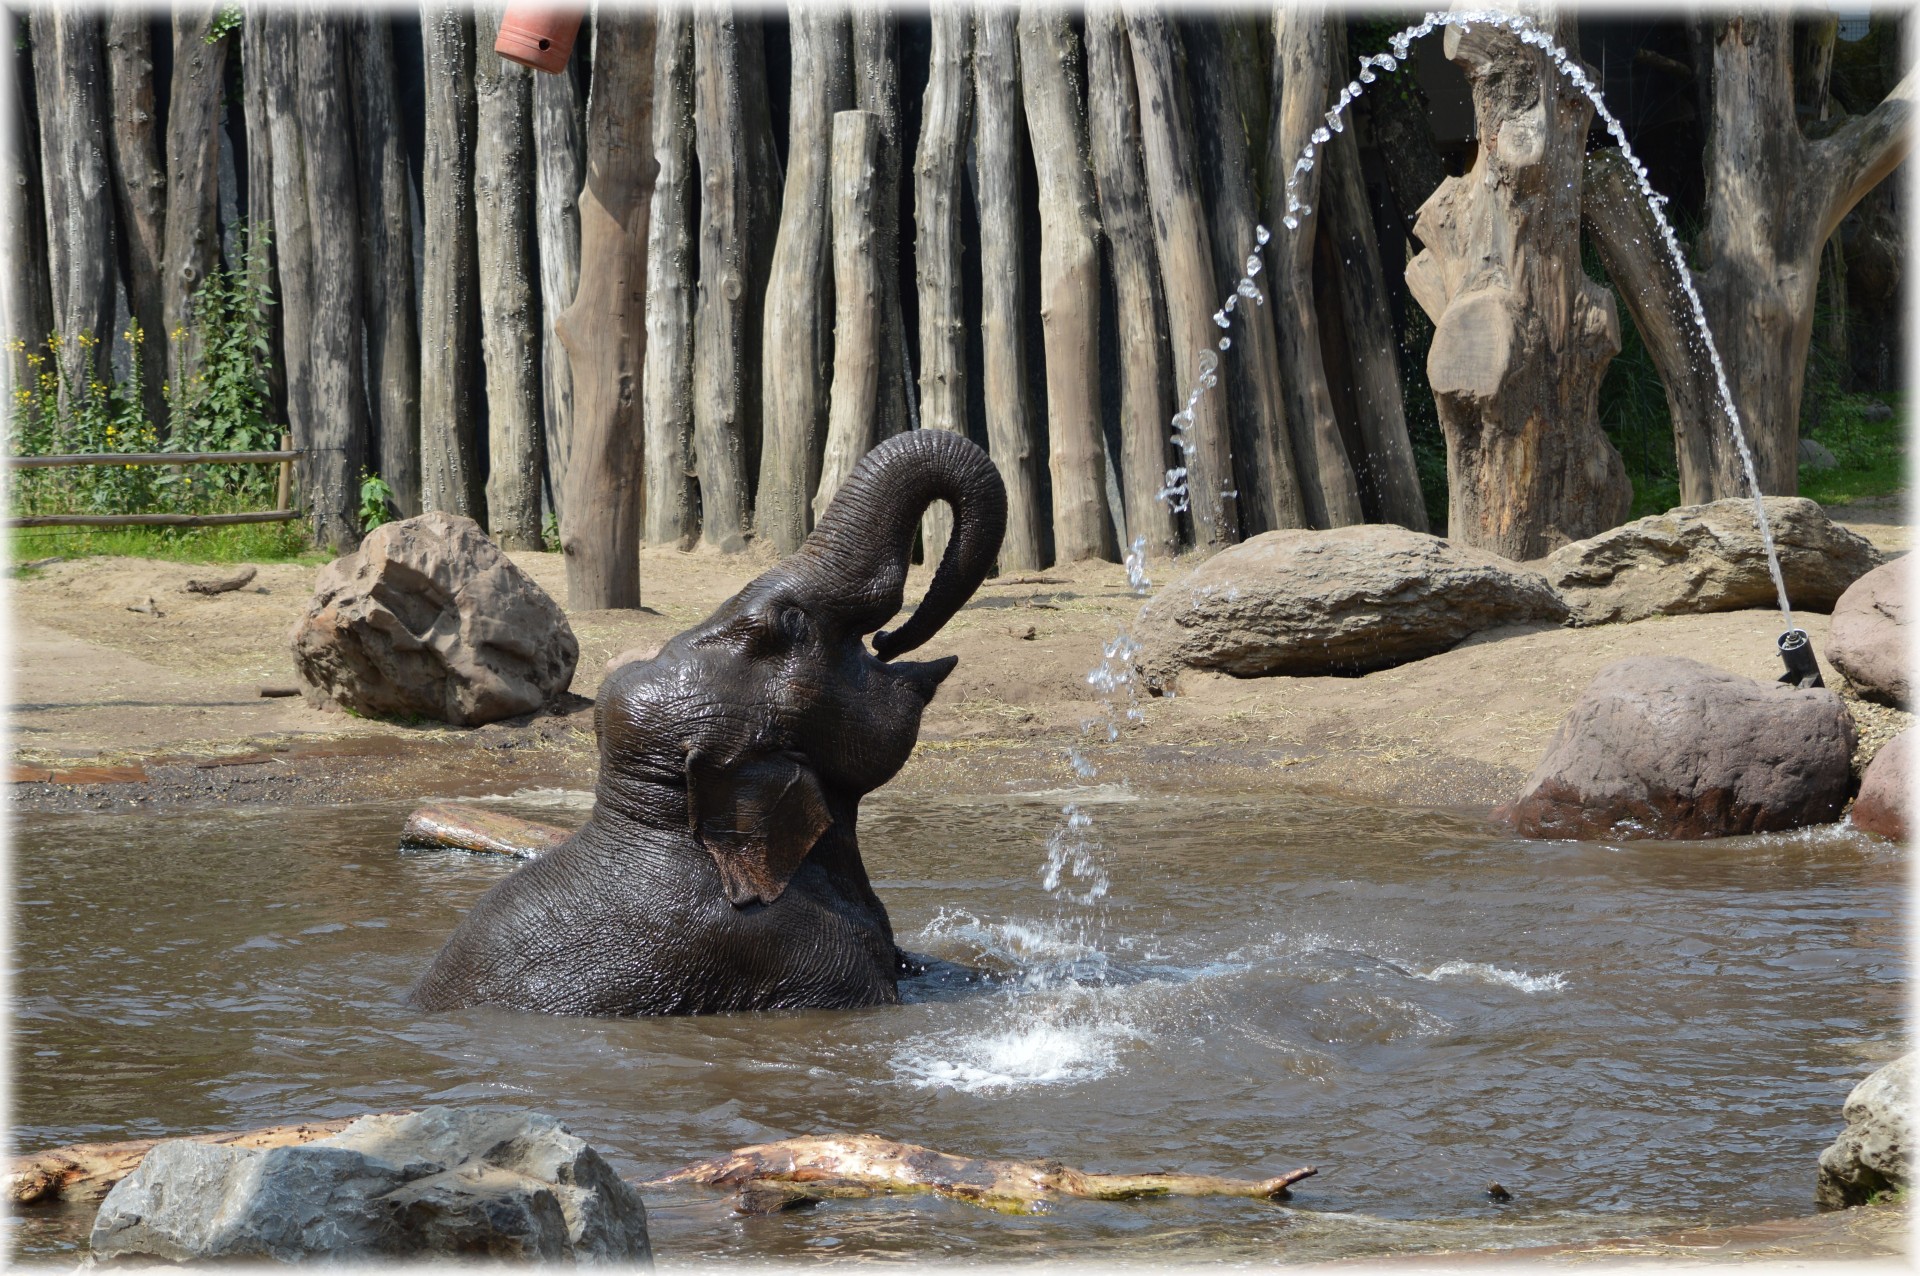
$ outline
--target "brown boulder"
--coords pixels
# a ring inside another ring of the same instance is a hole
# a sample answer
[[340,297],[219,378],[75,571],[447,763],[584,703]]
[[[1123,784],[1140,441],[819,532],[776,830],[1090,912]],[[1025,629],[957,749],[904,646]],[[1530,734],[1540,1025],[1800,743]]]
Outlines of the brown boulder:
[[1644,838],[1695,839],[1787,829],[1837,820],[1848,796],[1855,728],[1845,706],[1833,692],[1759,683],[1686,658],[1641,656],[1604,667],[1562,723],[1521,796],[1502,812],[1524,837],[1610,840]]
[[[1696,614],[1778,605],[1752,500],[1737,498],[1675,509],[1631,522],[1554,551],[1542,564],[1548,580],[1566,598],[1575,625],[1629,622],[1657,615]],[[1766,497],[1766,509],[1790,603],[1797,610],[1828,612],[1849,586],[1884,560],[1867,540],[1832,522],[1815,501],[1796,497]]]
[[1826,651],[1829,660],[1863,698],[1902,708],[1911,706],[1907,651],[1908,643],[1906,606],[1911,576],[1904,557],[1866,573],[1843,593],[1834,608]]
[[471,727],[539,709],[571,683],[579,646],[559,606],[495,546],[472,519],[436,512],[382,526],[367,536],[356,551],[335,560],[320,572],[315,596],[291,635],[295,665],[310,700],[372,715],[428,718]]
[[1357,674],[1400,665],[1445,651],[1470,635],[1495,626],[1531,621],[1560,622],[1566,606],[1540,576],[1499,557],[1392,525],[1356,525],[1328,531],[1284,530],[1264,533],[1215,555],[1169,586],[1144,607],[1135,630],[1139,665],[1150,687],[1165,688],[1181,669],[1205,669],[1239,676]]
[[1908,837],[1907,811],[1911,792],[1913,729],[1909,728],[1881,747],[1865,770],[1851,816],[1852,823],[1862,830],[1900,841]]

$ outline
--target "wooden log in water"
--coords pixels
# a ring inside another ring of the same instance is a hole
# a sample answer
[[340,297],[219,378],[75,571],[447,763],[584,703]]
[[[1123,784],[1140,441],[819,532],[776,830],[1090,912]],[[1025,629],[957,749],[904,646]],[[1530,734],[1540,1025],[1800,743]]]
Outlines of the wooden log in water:
[[[11,1158],[5,1174],[0,1176],[0,1197],[16,1205],[98,1201],[133,1170],[162,1139],[147,1139],[104,1143],[81,1143]],[[187,1136],[193,1141],[224,1146],[259,1149],[301,1145],[339,1133],[360,1117],[274,1126],[256,1130]],[[404,1111],[382,1115],[406,1115]]]
[[448,804],[429,804],[414,811],[403,826],[400,842],[402,847],[418,849],[448,849],[533,858],[557,847],[574,835],[572,830],[525,819],[486,808]]
[[1308,1166],[1268,1180],[1250,1180],[1168,1173],[1094,1174],[1061,1164],[965,1157],[871,1135],[803,1137],[741,1148],[723,1156],[688,1166],[638,1187],[684,1184],[739,1188],[742,1212],[768,1213],[813,1200],[884,1193],[934,1193],[1007,1213],[1033,1213],[1060,1199],[1124,1200],[1180,1196],[1235,1196],[1276,1201],[1288,1199],[1290,1186],[1318,1172]]

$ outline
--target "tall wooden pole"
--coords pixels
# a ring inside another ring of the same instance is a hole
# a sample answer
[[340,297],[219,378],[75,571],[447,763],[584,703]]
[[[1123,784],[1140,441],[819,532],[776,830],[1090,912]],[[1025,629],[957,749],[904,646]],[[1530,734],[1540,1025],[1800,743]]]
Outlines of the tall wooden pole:
[[143,381],[143,405],[148,419],[163,435],[169,423],[166,389],[169,340],[164,314],[162,277],[167,184],[158,119],[148,12],[142,5],[117,4],[106,17],[106,63],[111,103],[112,130],[107,139],[118,216],[115,239],[119,267],[130,310],[143,335],[140,352]]
[[843,110],[834,116],[830,186],[836,307],[833,382],[821,476],[812,503],[816,523],[860,458],[880,441],[878,404],[884,308],[880,303],[881,265],[876,223],[882,183],[876,179],[883,160],[884,134],[875,113]]
[[694,456],[695,235],[700,206],[695,159],[695,15],[691,7],[671,6],[660,9],[657,28],[653,143],[658,169],[650,215],[648,249],[647,345],[643,377],[644,463],[644,539],[647,544],[692,548],[701,522]]
[[584,69],[590,58],[590,29],[582,34],[566,72],[540,75],[534,79],[534,123],[536,162],[536,211],[540,266],[543,383],[542,406],[548,476],[547,492],[557,514],[562,496],[573,413],[572,373],[564,345],[552,336],[553,319],[572,301],[579,277],[580,230],[577,199],[584,179]]
[[479,416],[482,367],[477,345],[479,329],[478,263],[471,173],[476,140],[473,18],[466,8],[431,0],[421,6],[426,86],[425,144],[422,167],[421,389],[420,393],[421,507],[484,520],[485,508]]
[[114,316],[113,204],[110,173],[101,140],[107,135],[107,89],[99,14],[76,7],[51,7],[34,11],[30,27],[39,114],[54,326],[63,344],[58,359],[69,385],[83,386],[106,369]]
[[[212,4],[191,4],[176,8],[173,17],[173,71],[167,123],[167,208],[164,233],[163,320],[169,351],[168,366],[176,403],[192,392],[188,382],[198,373],[204,353],[192,312],[194,296],[220,262],[219,197],[220,114],[230,33],[209,41],[217,11]],[[334,145],[350,151],[350,137],[333,138]],[[176,332],[187,334],[184,341],[171,339]]]
[[[967,433],[966,350],[961,235],[961,192],[970,135],[972,14],[966,6],[946,0],[932,8],[930,64],[914,171],[915,249],[920,345],[919,410],[921,427]],[[941,501],[930,506],[922,518],[923,549],[928,562],[939,562],[951,531],[951,510]]]

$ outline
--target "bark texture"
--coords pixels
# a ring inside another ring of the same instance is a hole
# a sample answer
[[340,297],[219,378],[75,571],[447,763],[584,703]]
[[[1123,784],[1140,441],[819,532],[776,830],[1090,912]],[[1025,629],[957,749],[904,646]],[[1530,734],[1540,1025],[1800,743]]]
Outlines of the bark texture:
[[55,330],[47,255],[46,208],[41,178],[39,123],[30,50],[20,17],[9,11],[0,15],[0,36],[13,51],[13,78],[0,125],[0,231],[11,250],[9,269],[0,273],[0,293],[12,391],[33,385],[36,371],[28,356],[45,356],[47,337]]
[[[920,344],[919,411],[920,426],[967,434],[966,341],[961,234],[961,191],[970,137],[972,20],[970,9],[947,1],[932,8],[929,71],[914,169],[915,255]],[[939,562],[951,530],[951,510],[938,501],[922,515],[923,552],[927,562]]]
[[107,89],[99,15],[79,8],[60,7],[35,10],[30,23],[39,116],[54,331],[60,335],[59,363],[68,385],[83,385],[105,369],[114,318],[113,210],[111,180],[102,140],[107,134]]
[[[1422,208],[1415,229],[1426,248],[1407,265],[1408,289],[1436,324],[1427,369],[1449,451],[1449,538],[1517,560],[1533,559],[1618,524],[1631,506],[1631,490],[1622,461],[1597,422],[1597,390],[1607,363],[1619,349],[1618,319],[1609,292],[1586,278],[1580,265],[1579,228],[1583,143],[1593,110],[1587,100],[1562,82],[1544,54],[1497,28],[1477,27],[1467,34],[1449,27],[1444,48],[1471,80],[1481,146],[1468,174],[1445,181]],[[1575,47],[1572,16],[1552,20],[1563,47]]]
[[594,75],[587,115],[587,178],[581,201],[581,282],[574,301],[555,324],[556,335],[567,345],[575,375],[575,419],[560,531],[568,572],[569,606],[577,610],[640,606],[639,544],[642,488],[640,398],[645,349],[646,248],[650,207],[657,168],[651,145],[656,31],[654,15],[642,10],[602,11],[594,32]]
[[1023,96],[1036,171],[1041,229],[1040,310],[1044,345],[1055,561],[1119,558],[1105,481],[1105,443],[1099,420],[1098,339],[1100,320],[1100,279],[1094,187],[1089,162],[1079,42],[1062,11],[1024,8],[1018,24]]
[[276,283],[275,305],[268,308],[266,331],[268,367],[267,384],[268,411],[274,421],[288,421],[284,336],[285,324],[284,307],[278,303],[278,231],[274,227],[273,111],[271,97],[270,23],[264,15],[260,21],[244,22],[240,31],[244,128],[246,142],[247,242],[266,278]]
[[675,7],[660,11],[657,30],[653,147],[658,168],[648,231],[647,347],[643,383],[644,538],[647,544],[692,548],[702,521],[694,458],[695,222],[700,210],[695,174],[695,25],[720,20],[714,11]]
[[[484,476],[479,434],[478,275],[472,160],[476,139],[474,84],[474,27],[471,12],[450,5],[422,4],[422,32],[426,86],[426,120],[421,182],[424,251],[421,284],[421,387],[420,391],[421,503],[422,511],[443,511],[481,520],[485,517]],[[282,159],[276,150],[276,176]]]
[[988,6],[976,10],[974,47],[976,190],[981,243],[983,384],[989,450],[1006,490],[1009,511],[999,561],[1002,573],[1039,568],[1047,563],[1047,529],[1035,467],[1040,449],[1027,391],[1021,205],[1021,155],[1020,76],[1014,11]]
[[821,475],[812,503],[816,524],[857,462],[878,442],[882,323],[880,237],[876,224],[883,185],[878,179],[885,143],[880,118],[870,111],[841,111],[834,116],[830,186],[836,314],[834,336],[834,372]]
[[[173,71],[167,121],[167,207],[164,232],[163,319],[169,352],[168,365],[176,401],[191,390],[189,383],[198,373],[204,353],[192,314],[193,298],[220,261],[219,212],[220,120],[227,49],[233,38],[230,34],[208,42],[216,16],[215,6],[207,4],[177,7],[173,16]],[[310,155],[322,150],[350,151],[350,133],[331,137],[331,146],[316,146],[309,135]],[[326,72],[344,74],[344,62]]]
[[476,38],[475,87],[477,136],[474,169],[474,197],[482,330],[489,420],[487,497],[488,527],[497,544],[508,550],[542,549],[541,490],[543,431],[539,404],[540,366],[534,223],[532,104],[531,70],[492,52],[502,11],[489,5],[475,9]]
[[900,197],[903,143],[901,114],[898,21],[895,9],[884,5],[863,5],[851,10],[851,49],[855,108],[874,115],[881,135],[881,151],[876,165],[875,247],[881,275],[876,300],[880,307],[878,408],[877,437],[884,439],[916,425],[919,414],[912,387],[900,283]]
[[543,382],[542,407],[548,475],[547,494],[557,516],[563,491],[573,410],[573,389],[570,363],[564,345],[552,336],[552,321],[572,300],[579,278],[580,231],[578,199],[584,178],[584,68],[590,58],[591,29],[584,29],[565,73],[538,75],[534,81],[534,120],[536,163],[536,212],[540,270],[542,329],[541,349]]
[[165,387],[169,343],[164,315],[162,278],[167,182],[157,112],[153,61],[146,9],[121,3],[106,15],[106,65],[111,103],[112,130],[107,140],[118,217],[115,238],[119,267],[131,315],[141,330],[140,362],[143,379],[143,406],[149,421],[164,434],[169,423]]
[[849,18],[843,9],[796,4],[791,6],[792,77],[788,154],[780,224],[766,291],[762,381],[764,435],[755,513],[757,530],[782,556],[797,549],[810,528],[810,497],[817,485],[828,383],[833,307],[830,260],[828,196],[832,115],[851,103]]

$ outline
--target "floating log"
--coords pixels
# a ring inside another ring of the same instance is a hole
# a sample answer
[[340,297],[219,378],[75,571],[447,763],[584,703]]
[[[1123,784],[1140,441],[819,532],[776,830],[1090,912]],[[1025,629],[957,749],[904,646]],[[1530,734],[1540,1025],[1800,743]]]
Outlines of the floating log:
[[257,567],[247,566],[234,573],[225,577],[201,579],[189,579],[184,586],[185,591],[210,596],[240,589],[253,581],[257,574]]
[[[149,1151],[164,1139],[145,1139],[119,1142],[77,1144],[11,1158],[6,1173],[0,1177],[0,1196],[16,1205],[49,1204],[57,1201],[94,1202],[104,1198],[114,1185],[136,1169]],[[262,1149],[305,1144],[340,1132],[360,1117],[274,1126],[256,1130],[187,1136],[191,1141],[244,1148]],[[407,1115],[403,1110],[382,1115]]]
[[1168,1173],[1092,1174],[1063,1164],[965,1157],[871,1135],[802,1137],[746,1147],[638,1185],[642,1188],[684,1184],[739,1188],[739,1207],[743,1213],[769,1213],[822,1199],[890,1193],[933,1193],[1006,1213],[1041,1213],[1059,1199],[1126,1200],[1163,1197],[1234,1196],[1275,1201],[1288,1199],[1291,1185],[1318,1172],[1309,1166],[1263,1181]]
[[400,845],[412,849],[448,849],[533,858],[553,849],[573,836],[573,830],[528,820],[485,808],[431,803],[412,812],[402,829]]

